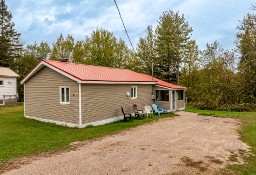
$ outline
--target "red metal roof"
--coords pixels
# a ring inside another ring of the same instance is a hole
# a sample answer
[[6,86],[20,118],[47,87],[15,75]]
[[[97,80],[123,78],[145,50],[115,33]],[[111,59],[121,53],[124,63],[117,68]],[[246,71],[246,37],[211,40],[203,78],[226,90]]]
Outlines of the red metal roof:
[[154,77],[152,81],[152,77],[148,75],[135,72],[127,69],[115,68],[106,67],[89,65],[72,63],[68,62],[64,62],[49,60],[44,60],[42,61],[46,63],[70,75],[82,81],[97,81],[118,82],[150,82],[155,83],[159,86],[165,87],[166,88],[181,89],[185,89],[185,87],[180,86],[169,83],[166,82],[159,79],[155,78]]
[[[186,87],[176,85],[166,82],[154,77],[153,80],[157,81],[157,85],[160,86],[167,88],[178,89],[185,89]],[[151,76],[144,74],[146,76],[151,78],[152,80],[152,76]]]
[[72,63],[68,62],[64,62],[49,60],[42,60],[46,63],[70,75],[82,81],[97,81],[118,82],[156,82],[156,81],[141,74],[127,69],[115,68],[88,65]]
[[156,78],[153,79],[156,80],[157,80],[157,85],[169,88],[176,89],[185,89],[185,87],[172,84],[161,80]]

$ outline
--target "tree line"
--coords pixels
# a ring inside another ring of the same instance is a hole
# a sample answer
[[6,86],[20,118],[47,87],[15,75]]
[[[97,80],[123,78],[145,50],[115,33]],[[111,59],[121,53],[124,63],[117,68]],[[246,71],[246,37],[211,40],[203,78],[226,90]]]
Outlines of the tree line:
[[[89,36],[85,36],[83,40],[76,41],[72,35],[63,36],[61,33],[52,45],[44,41],[28,45],[22,44],[20,38],[21,34],[15,31],[11,12],[8,10],[4,0],[1,0],[0,7],[0,66],[8,66],[20,75],[19,81],[27,74],[43,59],[59,60],[61,58],[68,58],[70,62],[111,67],[126,68],[139,72],[151,75],[171,83],[182,85],[187,87],[187,100],[197,107],[204,109],[233,110],[238,111],[245,111],[256,110],[256,35],[256,15],[252,14],[247,14],[238,27],[239,31],[236,37],[236,47],[232,50],[225,50],[218,41],[206,44],[206,49],[200,50],[195,40],[191,40],[192,30],[183,14],[171,10],[164,12],[160,16],[155,29],[150,25],[146,27],[145,35],[140,38],[135,51],[131,50],[121,38],[119,39],[114,36],[112,32],[101,28],[95,29]],[[23,92],[23,87],[18,84],[18,91],[22,100]]]

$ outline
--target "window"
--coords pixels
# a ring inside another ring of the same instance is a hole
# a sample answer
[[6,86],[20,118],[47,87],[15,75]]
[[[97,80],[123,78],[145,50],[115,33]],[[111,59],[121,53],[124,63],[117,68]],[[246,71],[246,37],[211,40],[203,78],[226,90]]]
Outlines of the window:
[[0,86],[3,86],[3,80],[0,80]]
[[156,101],[169,101],[169,90],[156,90]]
[[63,104],[70,104],[70,88],[68,87],[61,86],[60,89],[60,103]]
[[184,100],[184,91],[183,90],[179,90],[177,91],[178,95],[178,100]]
[[136,97],[137,99],[137,86],[132,86],[131,89],[131,98],[135,99]]

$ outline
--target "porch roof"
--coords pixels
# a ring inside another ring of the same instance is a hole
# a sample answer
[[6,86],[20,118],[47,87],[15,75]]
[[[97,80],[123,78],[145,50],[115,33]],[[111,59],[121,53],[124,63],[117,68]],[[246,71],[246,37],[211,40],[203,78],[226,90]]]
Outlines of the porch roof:
[[[156,86],[157,86],[169,89],[186,89],[186,87],[175,85],[164,81],[154,77],[153,80],[156,81],[157,81]],[[152,78],[153,77],[145,74],[144,75]]]

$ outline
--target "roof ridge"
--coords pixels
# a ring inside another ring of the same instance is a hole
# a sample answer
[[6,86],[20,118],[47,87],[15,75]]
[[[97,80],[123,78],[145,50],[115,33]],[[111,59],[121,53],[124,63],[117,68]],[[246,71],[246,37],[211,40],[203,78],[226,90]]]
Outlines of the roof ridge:
[[[85,66],[98,67],[106,68],[111,69],[117,69],[126,70],[133,71],[126,68],[111,67],[97,65],[93,65],[80,63],[68,62],[63,62],[55,60],[48,60],[43,59],[43,61],[47,62],[48,64],[49,62],[50,61],[51,62],[64,63],[72,64]],[[133,72],[135,72],[134,70]]]

